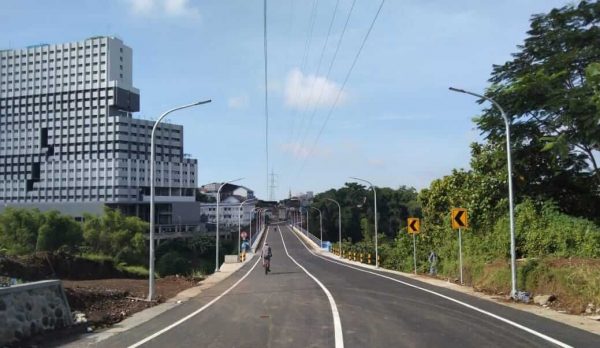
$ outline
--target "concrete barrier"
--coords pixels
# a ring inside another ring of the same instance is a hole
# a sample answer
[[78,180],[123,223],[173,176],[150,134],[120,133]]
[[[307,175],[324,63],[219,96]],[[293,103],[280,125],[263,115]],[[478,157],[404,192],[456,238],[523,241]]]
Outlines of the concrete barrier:
[[295,226],[293,226],[289,225],[296,234],[301,237],[304,241],[308,242],[309,246],[314,249],[321,249],[321,248],[317,242],[316,242],[311,238],[307,237],[304,230],[301,230]]
[[62,284],[59,280],[42,281],[16,285],[0,289],[0,347],[48,330],[52,330],[72,325],[72,319],[70,309]]
[[265,232],[266,228],[263,228],[259,233],[255,239],[252,245],[251,249],[253,253],[255,253],[262,238],[263,233]]
[[239,262],[239,258],[238,255],[225,255],[224,263],[237,263]]

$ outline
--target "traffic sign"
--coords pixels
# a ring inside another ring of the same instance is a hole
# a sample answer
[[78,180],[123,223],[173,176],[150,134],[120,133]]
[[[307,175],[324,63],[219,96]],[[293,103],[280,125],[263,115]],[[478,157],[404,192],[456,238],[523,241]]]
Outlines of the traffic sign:
[[416,234],[420,232],[420,220],[417,218],[408,218],[408,225],[407,230],[408,228],[408,233],[412,234]]
[[451,212],[451,220],[452,228],[455,229],[460,229],[467,228],[468,226],[468,217],[467,210],[463,208],[454,208]]

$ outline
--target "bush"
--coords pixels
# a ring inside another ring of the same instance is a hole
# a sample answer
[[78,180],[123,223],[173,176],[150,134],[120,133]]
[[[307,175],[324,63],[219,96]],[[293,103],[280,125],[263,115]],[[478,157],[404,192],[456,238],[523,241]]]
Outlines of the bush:
[[169,275],[176,275],[174,274],[187,275],[192,273],[191,265],[186,258],[183,257],[180,253],[173,251],[166,253],[159,258],[157,264],[156,268],[158,273],[163,277]]
[[0,247],[6,250],[6,254],[19,255],[30,253],[35,251],[38,235],[38,231],[42,222],[42,213],[36,209],[31,210],[8,207],[0,215]]
[[100,216],[96,216],[88,214],[84,215],[83,234],[86,246],[93,252],[109,255],[114,255],[120,260],[128,263],[133,262],[139,262],[143,256],[147,254],[147,242],[144,237],[148,230],[148,224],[136,217],[127,217],[117,210],[113,210],[105,208],[104,214]]
[[43,219],[44,221],[39,228],[36,245],[36,251],[55,251],[59,249],[62,249],[70,251],[74,250],[80,245],[83,240],[83,234],[80,226],[75,220],[68,216],[62,215],[57,211],[50,211],[43,214]]
[[0,248],[5,249],[8,254],[19,255],[31,253],[35,251],[56,251],[60,249],[70,251],[79,247],[83,239],[80,225],[69,216],[63,215],[57,211],[50,211],[43,213],[36,209],[26,209],[8,208],[0,214]]

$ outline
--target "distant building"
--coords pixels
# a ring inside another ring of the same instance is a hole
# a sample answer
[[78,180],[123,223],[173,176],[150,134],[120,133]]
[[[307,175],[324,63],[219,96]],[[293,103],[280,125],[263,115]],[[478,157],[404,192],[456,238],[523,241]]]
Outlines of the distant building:
[[[237,196],[250,199],[255,199],[254,191],[246,187],[238,185],[230,184],[225,184],[220,191],[222,200],[227,197],[232,196]],[[199,191],[203,194],[216,199],[218,190],[222,183],[210,183],[200,187]]]
[[[6,206],[36,207],[42,210],[55,209],[79,217],[85,212],[98,213],[106,206],[122,209],[125,213],[148,219],[150,186],[150,134],[154,121],[133,118],[132,113],[139,111],[139,92],[132,84],[132,50],[119,39],[112,37],[93,37],[82,41],[60,44],[42,44],[20,49],[0,50],[0,209]],[[155,177],[158,224],[180,223],[189,224],[199,221],[195,192],[197,181],[197,161],[186,156],[183,151],[183,126],[164,123],[157,129]]]
[[[241,226],[248,226],[254,216],[253,211],[256,206],[256,201],[249,201],[243,205],[243,210],[240,209],[240,204],[247,198],[235,195],[231,195],[222,199],[219,205],[220,215],[220,227],[238,227],[241,218]],[[216,209],[217,203],[200,203],[200,211],[201,221],[210,225],[216,224]]]

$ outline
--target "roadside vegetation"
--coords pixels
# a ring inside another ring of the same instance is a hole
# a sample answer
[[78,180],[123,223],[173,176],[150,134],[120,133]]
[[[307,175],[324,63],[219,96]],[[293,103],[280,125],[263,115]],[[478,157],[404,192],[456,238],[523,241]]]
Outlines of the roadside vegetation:
[[[35,209],[25,209],[8,207],[0,215],[0,253],[18,260],[25,260],[36,254],[47,259],[46,254],[64,255],[63,259],[68,259],[75,263],[79,259],[90,261],[134,278],[148,276],[148,241],[146,237],[148,232],[148,224],[136,217],[125,216],[117,210],[106,209],[102,215],[85,215],[81,223],[68,216],[55,211],[41,212]],[[180,275],[188,276],[211,273],[214,268],[215,243],[214,238],[201,236],[190,239],[163,241],[157,246],[156,261],[157,276]],[[221,247],[221,256],[234,250],[233,243],[225,240]]]
[[[538,294],[555,294],[559,303],[578,313],[589,303],[600,305],[600,174],[597,161],[600,155],[600,2],[581,1],[578,5],[571,5],[532,17],[528,36],[510,61],[493,67],[490,84],[485,94],[503,106],[512,123],[513,180],[515,188],[516,248],[519,272],[519,289]],[[473,119],[484,138],[484,143],[472,143],[470,169],[457,169],[420,191],[404,187],[398,189],[378,188],[378,219],[381,263],[384,267],[409,272],[413,271],[413,253],[412,236],[406,232],[406,217],[421,217],[421,232],[417,237],[417,255],[419,272],[428,272],[427,257],[432,250],[439,255],[438,275],[455,280],[458,276],[458,235],[450,226],[450,209],[459,207],[468,209],[470,227],[463,231],[464,274],[466,283],[490,292],[508,294],[510,290],[509,241],[505,129],[503,121],[497,109],[488,104],[481,114]],[[374,253],[373,193],[360,184],[348,183],[343,189],[327,191],[316,196],[315,206],[325,210],[323,223],[328,240],[337,242],[337,207],[325,199],[332,198],[343,204],[342,217],[344,249],[350,252]],[[319,231],[318,216],[313,214],[310,223],[310,231]]]

